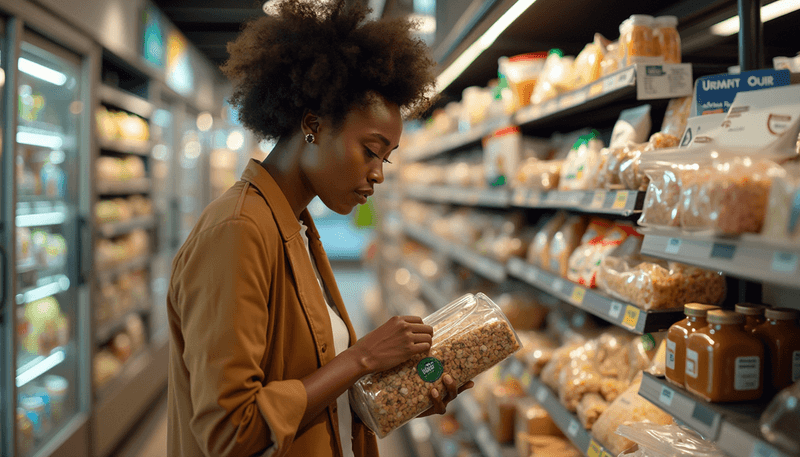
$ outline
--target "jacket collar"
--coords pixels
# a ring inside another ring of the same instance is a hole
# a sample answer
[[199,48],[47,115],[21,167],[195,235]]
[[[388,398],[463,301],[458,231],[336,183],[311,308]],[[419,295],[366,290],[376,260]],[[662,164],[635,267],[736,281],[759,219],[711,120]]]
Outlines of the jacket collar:
[[[247,165],[242,175],[241,179],[257,188],[271,209],[277,224],[280,233],[283,240],[286,241],[292,238],[298,234],[301,228],[299,222],[295,217],[292,209],[282,190],[269,173],[258,161],[251,159]],[[312,222],[308,222],[309,233],[319,239],[319,236]],[[311,217],[307,217],[307,210],[304,210],[302,216],[305,221],[310,221]]]

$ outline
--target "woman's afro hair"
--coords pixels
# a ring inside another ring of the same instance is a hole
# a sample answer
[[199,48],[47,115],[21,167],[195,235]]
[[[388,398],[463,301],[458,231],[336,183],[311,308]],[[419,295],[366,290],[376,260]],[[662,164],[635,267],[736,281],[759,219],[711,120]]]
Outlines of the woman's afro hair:
[[365,21],[368,9],[357,1],[350,7],[345,7],[345,0],[319,1],[275,0],[270,14],[247,22],[237,39],[228,44],[229,59],[221,69],[233,83],[234,89],[230,102],[239,110],[239,120],[259,137],[275,139],[292,134],[299,126],[303,114],[307,109],[323,117],[329,117],[338,128],[352,108],[365,105],[375,93],[400,107],[404,113],[412,115],[420,113],[430,105],[435,80],[433,70],[434,64],[423,41],[412,34],[415,24],[407,19]]

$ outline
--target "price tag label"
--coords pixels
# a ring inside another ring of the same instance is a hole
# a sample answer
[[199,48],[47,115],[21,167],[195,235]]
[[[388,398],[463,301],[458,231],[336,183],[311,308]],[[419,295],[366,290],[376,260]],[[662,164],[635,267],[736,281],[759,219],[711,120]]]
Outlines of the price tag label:
[[568,427],[567,432],[570,436],[574,438],[577,434],[579,430],[580,426],[579,422],[575,419],[571,419]]
[[579,305],[583,303],[584,298],[586,290],[584,288],[580,287],[575,287],[574,289],[571,297],[573,302]]
[[609,312],[609,316],[613,319],[617,319],[620,315],[621,312],[623,308],[623,304],[618,302],[614,301],[611,305]]
[[659,401],[667,407],[671,406],[674,395],[674,391],[667,386],[663,386],[659,397]]
[[639,318],[640,312],[639,308],[631,305],[628,305],[625,311],[625,314],[622,323],[622,325],[630,329],[634,329],[635,328]]
[[602,449],[600,445],[593,439],[590,442],[586,452],[587,457],[602,457]]
[[797,270],[798,264],[798,256],[796,253],[784,252],[774,252],[772,263],[772,271],[782,273],[793,273]]
[[599,82],[594,84],[589,87],[589,97],[595,97],[599,95],[603,92],[604,84],[603,82]]
[[665,250],[666,254],[676,254],[679,252],[682,242],[682,240],[678,238],[670,238],[667,243]]
[[616,77],[612,76],[604,79],[602,83],[602,92],[604,93],[611,92],[615,87],[615,83]]
[[591,202],[589,206],[592,209],[601,209],[605,200],[606,196],[606,191],[595,191],[594,195]]
[[629,191],[618,191],[615,198],[614,202],[611,209],[624,209],[626,205],[628,199]]
[[736,250],[736,246],[731,244],[719,243],[714,243],[711,252],[710,257],[728,260],[732,260],[735,255]]
[[565,286],[565,282],[560,279],[555,279],[553,282],[553,287],[554,291],[562,293]]
[[535,397],[539,403],[543,403],[547,397],[548,393],[548,389],[544,386],[541,386],[537,389]]

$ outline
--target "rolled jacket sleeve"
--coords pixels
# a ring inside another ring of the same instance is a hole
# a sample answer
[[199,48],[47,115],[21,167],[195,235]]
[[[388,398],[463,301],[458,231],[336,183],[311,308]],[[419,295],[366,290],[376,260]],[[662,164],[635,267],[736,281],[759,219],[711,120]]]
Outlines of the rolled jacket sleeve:
[[269,350],[267,336],[269,315],[270,273],[270,260],[276,254],[269,252],[262,236],[253,220],[238,218],[224,221],[195,235],[195,245],[185,252],[177,274],[176,298],[180,304],[181,330],[185,346],[181,357],[188,372],[192,408],[190,428],[199,446],[207,456],[240,456],[261,455],[277,457],[285,454],[293,441],[306,407],[306,392],[300,379],[265,382],[269,377]]

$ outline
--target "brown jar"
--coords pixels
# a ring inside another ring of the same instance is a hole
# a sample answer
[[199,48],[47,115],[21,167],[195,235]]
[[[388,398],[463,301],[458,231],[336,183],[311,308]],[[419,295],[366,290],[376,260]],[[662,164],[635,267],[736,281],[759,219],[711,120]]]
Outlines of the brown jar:
[[745,316],[731,311],[712,310],[707,313],[708,325],[692,334],[687,338],[685,386],[687,390],[712,402],[729,402],[754,400],[760,398],[763,392],[764,347],[760,340],[750,333],[744,331]]
[[740,314],[745,315],[746,319],[744,329],[749,332],[755,331],[755,327],[760,325],[766,321],[764,314],[765,309],[769,308],[769,305],[748,303],[740,303],[735,305],[735,311]]
[[765,309],[766,321],[757,327],[752,334],[761,339],[766,350],[765,359],[766,359],[765,374],[767,391],[773,394],[792,384],[800,378],[800,326],[797,321],[800,316],[800,311],[787,308]]
[[701,328],[707,326],[706,315],[709,310],[719,309],[718,306],[694,303],[689,303],[684,306],[684,313],[687,317],[671,326],[668,331],[666,338],[666,366],[665,373],[667,380],[681,387],[684,387],[685,369],[686,341],[689,335]]

